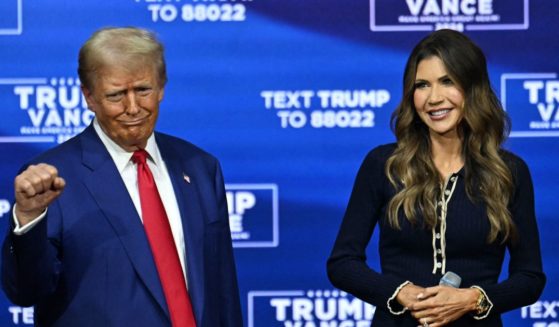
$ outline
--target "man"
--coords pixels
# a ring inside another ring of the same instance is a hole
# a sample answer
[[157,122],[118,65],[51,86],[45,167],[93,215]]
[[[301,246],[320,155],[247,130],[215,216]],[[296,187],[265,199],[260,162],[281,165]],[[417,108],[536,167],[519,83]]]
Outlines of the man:
[[110,28],[97,31],[80,49],[78,73],[88,107],[96,114],[93,123],[76,137],[40,155],[15,178],[14,222],[4,242],[2,276],[4,291],[14,303],[25,306],[35,305],[35,326],[198,326],[242,326],[239,298],[223,181],[219,164],[215,158],[190,143],[154,131],[166,81],[166,72],[162,46],[150,32],[136,28]]

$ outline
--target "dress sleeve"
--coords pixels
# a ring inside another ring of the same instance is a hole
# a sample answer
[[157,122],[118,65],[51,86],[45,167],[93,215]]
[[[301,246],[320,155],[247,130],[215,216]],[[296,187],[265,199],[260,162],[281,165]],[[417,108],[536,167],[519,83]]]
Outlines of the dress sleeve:
[[515,181],[515,188],[509,208],[518,233],[518,240],[507,245],[510,256],[507,279],[497,284],[489,285],[480,285],[493,305],[494,312],[500,313],[528,305],[536,301],[543,290],[546,279],[542,267],[539,236],[535,214],[533,185],[528,167],[521,158],[513,157],[512,174]]
[[334,286],[378,307],[389,309],[386,305],[399,286],[407,281],[393,276],[386,276],[370,268],[366,262],[366,249],[379,218],[381,209],[387,200],[384,190],[388,181],[383,170],[388,154],[385,147],[379,147],[372,150],[367,156],[361,166],[357,175],[349,202],[336,240],[327,264],[328,277]]

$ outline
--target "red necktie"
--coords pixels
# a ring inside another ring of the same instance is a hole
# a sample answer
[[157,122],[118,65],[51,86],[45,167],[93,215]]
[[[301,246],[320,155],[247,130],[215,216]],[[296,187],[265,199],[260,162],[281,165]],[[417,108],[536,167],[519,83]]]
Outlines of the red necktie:
[[137,164],[138,174],[138,182],[143,222],[155,262],[168,307],[173,327],[195,327],[195,321],[184,277],[168,219],[162,202],[160,197],[152,174],[146,162],[148,154],[144,149],[133,152],[132,161]]

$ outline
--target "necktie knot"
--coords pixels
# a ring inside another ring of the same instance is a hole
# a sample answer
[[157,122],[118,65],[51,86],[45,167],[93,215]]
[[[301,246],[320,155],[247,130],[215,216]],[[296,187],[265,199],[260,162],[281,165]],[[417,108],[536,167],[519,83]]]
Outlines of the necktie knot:
[[145,164],[148,156],[148,154],[144,149],[140,149],[135,151],[132,156],[132,161],[137,164]]

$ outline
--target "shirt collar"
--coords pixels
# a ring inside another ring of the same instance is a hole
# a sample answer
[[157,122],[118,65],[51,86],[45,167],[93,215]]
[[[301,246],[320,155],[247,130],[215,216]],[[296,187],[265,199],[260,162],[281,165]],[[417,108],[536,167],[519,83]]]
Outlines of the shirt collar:
[[[93,126],[96,132],[115,163],[115,164],[120,174],[130,162],[133,152],[129,152],[125,150],[116,143],[104,132],[99,124],[97,119],[95,118],[93,122]],[[150,155],[149,158],[156,166],[160,166],[162,159],[158,148],[155,139],[153,132],[148,139],[145,149],[148,153]]]

